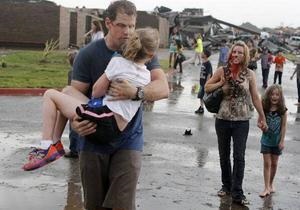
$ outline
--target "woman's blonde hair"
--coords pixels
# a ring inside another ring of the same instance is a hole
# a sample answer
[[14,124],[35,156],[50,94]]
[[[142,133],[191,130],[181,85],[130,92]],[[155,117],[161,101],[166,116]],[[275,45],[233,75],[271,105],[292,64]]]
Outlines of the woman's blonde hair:
[[246,42],[240,41],[238,41],[234,43],[231,48],[229,52],[229,57],[228,61],[230,62],[231,56],[234,48],[238,46],[242,47],[244,50],[244,58],[241,64],[242,68],[242,70],[247,69],[250,58],[249,52],[249,48],[248,47],[245,43]]
[[136,62],[137,61],[144,59],[153,55],[158,48],[159,46],[159,34],[157,30],[158,29],[148,28],[140,28],[142,29],[137,29],[130,37],[126,43],[124,44],[122,48],[123,52],[122,54],[125,58]]

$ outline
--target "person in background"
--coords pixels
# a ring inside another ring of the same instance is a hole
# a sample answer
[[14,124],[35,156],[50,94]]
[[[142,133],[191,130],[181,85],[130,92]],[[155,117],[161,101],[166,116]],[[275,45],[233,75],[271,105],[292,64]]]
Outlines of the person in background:
[[98,20],[93,20],[92,23],[92,29],[83,36],[86,38],[89,36],[91,36],[91,42],[104,38],[104,34],[102,26],[100,21]]
[[218,68],[222,66],[226,66],[227,64],[228,56],[229,48],[226,43],[228,42],[224,39],[221,41],[221,46],[219,52]]
[[298,96],[298,102],[294,105],[296,105],[300,106],[300,59],[298,58],[295,63],[296,63],[296,67],[293,73],[290,78],[292,80],[295,74],[296,74],[296,81]]
[[208,79],[210,79],[213,73],[212,70],[212,66],[209,60],[211,53],[208,49],[204,49],[201,55],[201,57],[203,62],[201,66],[200,75],[200,90],[198,93],[198,97],[200,100],[200,107],[194,112],[197,114],[203,114],[204,112],[204,104],[203,100],[204,94],[204,88],[206,83]]
[[254,71],[256,71],[257,67],[257,63],[258,57],[257,49],[255,48],[251,48],[253,49],[249,50],[250,59],[249,61],[248,68]]
[[275,57],[274,61],[273,61],[275,64],[274,82],[275,85],[278,77],[278,84],[281,85],[282,81],[282,76],[284,64],[285,64],[286,60],[281,51],[279,51],[277,55]]
[[284,148],[284,141],[286,132],[287,120],[287,110],[281,86],[279,85],[271,85],[266,91],[263,97],[262,104],[265,113],[268,129],[263,132],[261,139],[261,152],[263,155],[263,162],[264,170],[263,168],[264,182],[265,188],[259,195],[260,197],[264,197],[270,194],[276,192],[273,184],[277,169],[279,156],[281,155]]
[[177,44],[175,44],[179,41],[182,42],[182,38],[179,32],[177,27],[173,27],[171,31],[171,33],[169,39],[169,68],[173,67],[175,63],[176,58]]
[[261,60],[262,76],[263,83],[262,87],[265,88],[269,87],[268,86],[268,80],[269,72],[271,65],[273,61],[273,57],[271,53],[268,49],[269,48],[264,47],[261,55],[260,56]]
[[182,65],[183,61],[187,60],[186,59],[183,53],[184,47],[183,47],[181,42],[180,40],[176,40],[176,57],[174,65],[174,69],[176,70],[178,64],[179,64],[179,68],[180,68],[179,72],[181,73],[183,72]]
[[[218,196],[222,197],[230,194],[233,202],[241,205],[245,205],[249,204],[242,187],[244,175],[245,163],[245,152],[249,129],[249,121],[251,115],[247,98],[251,96],[254,105],[258,113],[257,126],[262,130],[266,130],[266,121],[257,89],[256,82],[255,73],[247,68],[249,60],[249,50],[246,44],[240,41],[234,43],[229,52],[229,56],[227,66],[218,68],[211,78],[207,82],[205,86],[205,91],[208,93],[222,86],[223,94],[223,98],[218,112],[216,115],[215,127],[218,140],[218,147],[220,160],[222,183],[222,188],[217,192]],[[233,168],[231,165],[231,138],[233,142]]]
[[203,46],[202,37],[200,33],[197,36],[195,45],[194,46],[194,52],[195,50],[194,58],[192,64],[196,65],[196,62],[196,61],[198,57],[199,63],[197,65],[201,65],[202,64],[201,55],[202,51],[203,53]]

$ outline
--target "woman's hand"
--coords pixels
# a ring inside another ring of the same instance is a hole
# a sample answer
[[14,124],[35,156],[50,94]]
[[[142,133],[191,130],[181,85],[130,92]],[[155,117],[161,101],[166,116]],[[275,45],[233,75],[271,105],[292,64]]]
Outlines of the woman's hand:
[[258,120],[257,121],[257,126],[264,132],[266,132],[268,129],[267,123],[266,122],[265,117],[259,116]]
[[77,114],[70,123],[73,130],[81,136],[85,136],[94,133],[96,130],[97,124],[94,123],[87,120],[83,120],[82,122],[82,118],[80,118]]

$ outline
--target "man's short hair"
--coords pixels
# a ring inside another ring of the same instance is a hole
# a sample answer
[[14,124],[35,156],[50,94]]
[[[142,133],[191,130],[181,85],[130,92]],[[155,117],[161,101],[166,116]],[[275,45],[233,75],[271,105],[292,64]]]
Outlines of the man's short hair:
[[119,0],[117,1],[113,1],[104,12],[104,18],[108,18],[112,21],[114,21],[116,18],[118,13],[125,13],[126,15],[130,15],[137,16],[137,11],[135,6],[132,2],[125,0]]

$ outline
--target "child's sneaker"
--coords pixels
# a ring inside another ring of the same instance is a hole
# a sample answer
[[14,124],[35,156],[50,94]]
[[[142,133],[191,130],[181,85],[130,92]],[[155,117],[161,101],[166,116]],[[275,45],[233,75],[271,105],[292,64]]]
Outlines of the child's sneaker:
[[47,153],[45,153],[45,150],[38,150],[40,151],[36,152],[37,156],[32,156],[28,163],[25,164],[22,168],[26,171],[33,170],[41,167],[47,164],[56,160],[65,154],[65,152],[61,143],[61,141],[60,141],[55,144],[50,146],[47,151]]
[[46,157],[46,155],[48,151],[48,149],[45,149],[33,147],[32,151],[29,152],[28,156],[28,160],[30,161],[35,158],[39,157],[43,158],[45,155]]
[[[44,149],[35,147],[30,151],[28,155],[28,159],[29,161],[37,157],[43,158],[45,155],[46,157],[46,155],[48,151],[50,146],[53,146],[51,145],[46,149]],[[58,142],[54,144],[54,145],[59,153],[60,153],[64,154],[65,152],[63,148],[63,146],[61,142],[62,141],[58,141]]]

